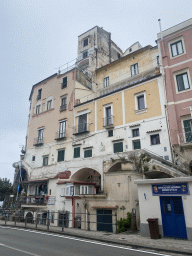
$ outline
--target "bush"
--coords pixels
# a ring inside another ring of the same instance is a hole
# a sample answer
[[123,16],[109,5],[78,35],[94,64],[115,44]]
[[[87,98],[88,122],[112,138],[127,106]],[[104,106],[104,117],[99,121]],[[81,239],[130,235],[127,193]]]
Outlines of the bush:
[[132,213],[128,212],[127,214],[127,218],[126,219],[124,218],[119,218],[121,219],[117,221],[118,229],[118,231],[119,233],[124,232],[130,229],[131,227],[131,225]]

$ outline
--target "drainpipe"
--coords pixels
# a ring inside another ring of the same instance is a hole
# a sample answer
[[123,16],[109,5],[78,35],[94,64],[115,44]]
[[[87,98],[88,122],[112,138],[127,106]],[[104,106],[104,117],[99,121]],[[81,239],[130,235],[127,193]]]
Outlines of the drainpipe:
[[109,33],[109,65],[111,62],[111,33]]

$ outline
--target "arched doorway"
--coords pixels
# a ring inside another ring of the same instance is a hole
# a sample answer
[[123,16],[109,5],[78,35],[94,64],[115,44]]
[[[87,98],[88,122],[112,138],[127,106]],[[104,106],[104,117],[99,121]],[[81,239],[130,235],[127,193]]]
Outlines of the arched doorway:
[[26,222],[29,223],[33,223],[33,214],[30,212],[29,211],[26,215]]

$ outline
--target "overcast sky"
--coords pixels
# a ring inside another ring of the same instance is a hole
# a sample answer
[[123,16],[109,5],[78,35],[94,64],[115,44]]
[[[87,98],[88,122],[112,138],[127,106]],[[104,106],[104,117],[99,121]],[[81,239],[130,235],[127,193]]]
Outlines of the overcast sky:
[[0,86],[1,90],[0,97],[0,178],[8,177],[13,182],[14,170],[12,163],[18,161],[20,157],[20,145],[24,145],[26,133],[29,107],[29,97],[32,85],[57,72],[58,67],[76,58],[77,54],[77,40],[79,35],[97,25],[112,33],[112,40],[124,51],[135,42],[139,41],[143,47],[150,44],[154,47],[159,29],[158,19],[161,18],[162,28],[164,30],[179,23],[191,18],[192,10],[192,0],[97,0],[24,0],[0,0],[0,7]]

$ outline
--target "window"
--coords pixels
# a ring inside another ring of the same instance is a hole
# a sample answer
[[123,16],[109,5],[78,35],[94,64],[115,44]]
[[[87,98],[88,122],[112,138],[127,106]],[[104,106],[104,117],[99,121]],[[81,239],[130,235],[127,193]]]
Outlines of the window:
[[39,144],[43,143],[43,129],[39,129],[38,132],[37,144]]
[[87,116],[87,114],[82,114],[84,115],[80,115],[79,118],[78,133],[80,133],[88,131]]
[[32,156],[32,161],[35,161],[35,156]]
[[51,110],[52,108],[52,100],[48,100],[50,101],[47,101],[47,110]]
[[109,75],[107,78],[106,76],[103,80],[103,84],[104,88],[108,86],[109,86]]
[[149,136],[151,137],[151,145],[161,144],[160,143],[160,139],[159,134],[157,134]]
[[41,105],[37,105],[36,108],[36,115],[40,114],[40,109]]
[[37,100],[40,100],[41,98],[42,89],[39,89],[38,92],[37,96]]
[[144,95],[139,96],[137,98],[138,106],[138,110],[146,109],[145,108],[145,106]]
[[108,133],[108,137],[113,137],[113,130],[109,130]]
[[65,194],[65,188],[61,188],[60,196],[63,197]]
[[139,72],[138,67],[138,63],[131,65],[131,76],[134,76],[138,74]]
[[85,39],[84,40],[83,44],[84,46],[84,47],[88,45],[88,38],[87,38]]
[[74,147],[74,158],[79,158],[80,156],[80,147],[76,147],[75,149]]
[[64,77],[63,80],[62,87],[61,88],[63,89],[67,87],[67,77]]
[[129,48],[129,52],[132,52],[132,48]]
[[83,185],[85,186],[81,185],[80,188],[80,194],[93,194],[93,186],[87,186]]
[[43,166],[47,166],[48,164],[48,156],[44,156],[43,159]]
[[49,191],[49,195],[51,195],[51,188]]
[[113,116],[111,114],[112,110],[111,106],[107,106],[109,107],[105,107],[105,115],[104,122],[104,126],[109,126],[113,124]]
[[123,152],[123,142],[117,142],[119,143],[114,143],[113,145],[114,149],[114,153]]
[[59,125],[59,138],[63,138],[67,135],[65,134],[66,132],[66,120],[62,121],[61,121]]
[[192,134],[191,123],[192,123],[191,119],[187,119],[189,120],[183,120],[183,126],[184,130],[185,140],[187,142],[191,142],[192,140]]
[[67,97],[63,97],[61,100],[60,112],[61,111],[63,111],[67,109]]
[[118,59],[120,59],[120,57],[121,57],[119,53],[117,53]]
[[187,72],[177,75],[176,76],[176,80],[177,84],[178,92],[189,89],[190,87],[188,76]]
[[83,59],[87,58],[88,56],[88,52],[86,51],[84,52],[83,53]]
[[140,136],[139,132],[139,128],[135,129],[132,130],[132,135],[133,137],[137,137]]
[[171,46],[171,48],[172,57],[174,57],[184,53],[182,41],[181,39],[180,41],[178,41],[174,43],[173,43],[169,46]]
[[141,149],[140,140],[136,140],[134,141],[133,142],[133,148],[134,150],[139,149]]
[[92,149],[87,149],[89,150],[85,150],[84,153],[84,158],[92,157]]
[[64,150],[59,150],[58,153],[58,160],[57,161],[59,162],[64,161],[65,150],[63,149]]
[[161,65],[160,64],[159,56],[155,57],[157,58],[157,65]]

